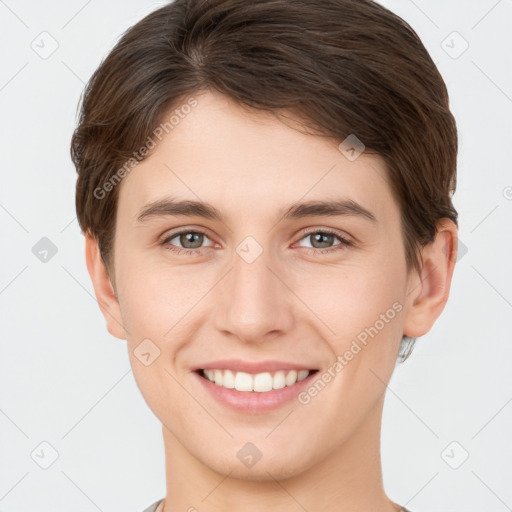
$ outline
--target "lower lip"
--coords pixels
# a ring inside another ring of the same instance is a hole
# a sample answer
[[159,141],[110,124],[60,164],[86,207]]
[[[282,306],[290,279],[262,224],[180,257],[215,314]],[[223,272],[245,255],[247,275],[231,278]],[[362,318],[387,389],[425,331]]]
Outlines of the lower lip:
[[239,391],[222,387],[203,377],[197,372],[193,372],[195,376],[208,392],[221,404],[242,413],[255,414],[274,410],[297,397],[297,395],[309,385],[317,372],[312,372],[304,379],[290,386],[286,386],[283,388],[266,392],[255,392]]

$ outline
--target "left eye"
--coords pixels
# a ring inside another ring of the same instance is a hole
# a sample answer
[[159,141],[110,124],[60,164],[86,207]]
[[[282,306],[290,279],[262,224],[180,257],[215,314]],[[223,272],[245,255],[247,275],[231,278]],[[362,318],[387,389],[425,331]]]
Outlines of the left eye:
[[[351,242],[334,232],[326,230],[319,230],[315,231],[312,231],[306,234],[301,240],[309,239],[313,242],[310,248],[315,249],[321,251],[324,249],[331,250],[336,250],[351,245]],[[340,243],[333,245],[332,244],[335,239],[339,239]]]

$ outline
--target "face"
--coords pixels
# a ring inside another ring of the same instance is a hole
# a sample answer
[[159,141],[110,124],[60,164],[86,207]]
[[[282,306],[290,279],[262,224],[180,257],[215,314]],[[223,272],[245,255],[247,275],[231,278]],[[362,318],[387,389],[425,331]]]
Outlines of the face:
[[[125,177],[120,186],[114,252],[115,285],[134,375],[146,402],[163,424],[165,433],[205,466],[232,476],[251,479],[282,478],[300,473],[333,455],[378,411],[395,365],[409,301],[409,282],[400,227],[400,210],[393,199],[381,159],[364,153],[352,161],[337,148],[340,142],[307,135],[263,112],[249,112],[220,94],[207,93],[196,97],[198,103],[158,144],[151,155]],[[203,207],[184,207],[184,201],[204,203]],[[262,456],[251,468],[250,458]]]

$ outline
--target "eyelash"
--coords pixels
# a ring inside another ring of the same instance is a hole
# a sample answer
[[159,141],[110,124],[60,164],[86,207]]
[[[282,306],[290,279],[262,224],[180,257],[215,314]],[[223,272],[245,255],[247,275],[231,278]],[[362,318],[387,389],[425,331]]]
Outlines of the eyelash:
[[[303,247],[308,253],[313,255],[330,253],[345,249],[353,245],[353,243],[336,232],[328,228],[312,230],[304,234],[299,240],[300,241],[312,234],[325,234],[332,235],[340,241],[340,243],[330,248],[324,249],[320,249],[305,247]],[[191,233],[203,235],[209,238],[207,234],[198,230],[184,230],[172,234],[164,239],[159,245],[163,246],[165,249],[180,255],[194,256],[201,252],[201,249],[208,249],[205,247],[194,249],[188,249],[176,247],[170,244],[169,241],[180,235]]]

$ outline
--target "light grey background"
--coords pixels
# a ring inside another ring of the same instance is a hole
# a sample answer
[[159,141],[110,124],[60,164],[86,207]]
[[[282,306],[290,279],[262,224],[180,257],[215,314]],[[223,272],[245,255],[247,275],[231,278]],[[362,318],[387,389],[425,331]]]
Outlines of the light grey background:
[[[164,3],[138,0],[45,2],[0,0],[1,65],[0,70],[1,168],[0,208],[1,236],[0,309],[1,321],[0,388],[0,511],[139,511],[165,495],[165,471],[160,424],[142,399],[131,372],[125,342],[108,335],[84,261],[84,241],[77,224],[74,207],[75,172],[68,153],[79,97],[85,83],[124,30]],[[512,509],[512,353],[510,328],[512,316],[511,258],[512,178],[511,168],[512,102],[511,51],[512,0],[463,1],[389,0],[382,3],[405,19],[418,32],[447,83],[459,131],[458,187],[454,201],[460,217],[461,256],[456,267],[449,302],[433,330],[419,340],[409,360],[396,368],[387,393],[382,436],[384,483],[390,497],[415,512],[504,512]],[[58,248],[42,262],[32,250],[44,236]],[[47,442],[59,456],[46,470],[40,466],[51,463],[52,451]]]

